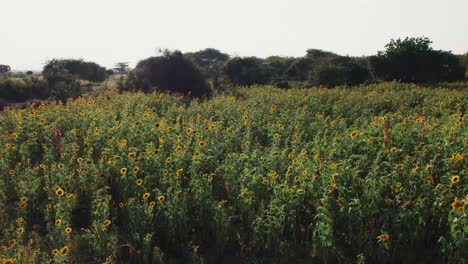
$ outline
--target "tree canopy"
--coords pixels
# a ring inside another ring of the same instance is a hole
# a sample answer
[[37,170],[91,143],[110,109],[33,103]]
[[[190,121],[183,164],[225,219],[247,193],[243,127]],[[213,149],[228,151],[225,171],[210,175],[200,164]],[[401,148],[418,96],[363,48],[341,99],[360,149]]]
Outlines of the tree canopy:
[[463,80],[464,76],[464,68],[459,59],[449,51],[435,50],[431,47],[432,42],[426,37],[408,38],[392,40],[385,46],[385,51],[379,51],[377,55],[371,56],[370,61],[375,77],[384,80],[400,80],[406,82],[413,82],[417,83],[424,82],[433,82]]
[[155,88],[158,90],[165,91],[175,92],[194,97],[200,97],[209,94],[210,90],[209,86],[205,78],[197,66],[188,59],[179,51],[173,51],[165,50],[161,56],[151,57],[141,61],[137,65],[134,72],[136,77],[137,87],[147,92]]

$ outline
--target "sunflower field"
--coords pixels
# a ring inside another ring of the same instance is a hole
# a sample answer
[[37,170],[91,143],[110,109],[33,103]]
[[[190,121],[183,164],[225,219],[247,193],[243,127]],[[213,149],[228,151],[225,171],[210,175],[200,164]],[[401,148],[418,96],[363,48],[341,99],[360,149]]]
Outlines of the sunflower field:
[[63,103],[32,105],[24,109],[6,109],[0,116],[0,261],[8,263],[216,263],[227,261],[266,263],[289,261],[313,263],[468,263],[468,178],[467,167],[468,127],[466,123],[468,94],[465,83],[431,88],[394,82],[349,88],[321,88],[284,90],[273,87],[239,88],[229,93],[217,95],[208,100],[193,100],[162,93],[153,94],[104,92],[97,96],[86,96]]

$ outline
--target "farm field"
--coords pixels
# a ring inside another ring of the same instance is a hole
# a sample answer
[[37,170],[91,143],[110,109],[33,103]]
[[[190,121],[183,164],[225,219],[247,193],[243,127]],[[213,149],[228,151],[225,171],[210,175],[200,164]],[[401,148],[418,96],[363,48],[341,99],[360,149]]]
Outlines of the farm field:
[[0,260],[6,263],[217,263],[225,261],[267,263],[294,258],[315,263],[468,263],[468,228],[467,211],[468,199],[467,168],[468,128],[466,122],[468,99],[467,83],[460,83],[439,87],[426,87],[392,82],[351,88],[279,89],[271,86],[243,88],[205,100],[193,100],[162,93],[119,93],[106,91],[97,96],[87,96],[61,103],[30,106],[25,109],[6,109],[0,117]]

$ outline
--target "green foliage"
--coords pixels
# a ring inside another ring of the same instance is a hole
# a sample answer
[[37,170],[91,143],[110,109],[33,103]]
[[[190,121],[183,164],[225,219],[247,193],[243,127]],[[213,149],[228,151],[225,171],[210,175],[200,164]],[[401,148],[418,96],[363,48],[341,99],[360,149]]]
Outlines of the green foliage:
[[206,77],[212,80],[215,87],[217,87],[221,77],[222,72],[222,68],[225,62],[229,59],[229,55],[221,52],[218,50],[211,48],[206,49],[195,52],[184,53],[183,55],[195,64],[202,72]]
[[365,82],[370,79],[370,74],[367,68],[356,60],[348,57],[340,57],[317,65],[312,72],[310,76],[310,80],[313,84],[326,86],[331,87],[339,85],[357,85]]
[[47,82],[41,79],[34,77],[26,77],[22,78],[0,78],[0,97],[7,101],[12,102],[23,102],[30,99],[45,99],[49,97],[50,91],[48,87]]
[[171,51],[165,50],[161,56],[148,58],[139,62],[136,67],[134,72],[136,77],[136,87],[146,92],[152,91],[155,88],[160,91],[166,91],[178,93],[195,97],[200,97],[209,95],[211,91],[209,86],[200,70],[188,59],[179,51],[169,52]]
[[236,57],[229,60],[225,65],[223,71],[226,76],[228,80],[237,85],[245,86],[249,86],[255,84],[266,84],[269,80],[268,71],[266,66],[261,59],[254,57],[246,57],[244,58]]
[[54,60],[56,59],[50,61],[44,66],[43,73],[44,78],[47,80],[49,88],[53,97],[64,102],[69,98],[75,98],[79,96],[82,92],[81,86],[77,75],[81,68],[80,62],[63,60]]
[[291,57],[270,56],[264,60],[270,81],[274,83],[277,83],[284,84],[279,86],[286,86],[286,87],[279,87],[282,88],[287,88],[287,84],[287,82],[289,78],[288,74],[288,70],[290,66],[294,61],[295,59]]
[[386,51],[379,51],[377,55],[371,57],[370,62],[376,77],[385,80],[400,80],[406,82],[416,82],[414,83],[429,82],[454,81],[464,79],[464,69],[457,57],[450,52],[438,50],[433,50],[430,44],[432,43],[427,37],[409,38],[392,40],[386,45]]

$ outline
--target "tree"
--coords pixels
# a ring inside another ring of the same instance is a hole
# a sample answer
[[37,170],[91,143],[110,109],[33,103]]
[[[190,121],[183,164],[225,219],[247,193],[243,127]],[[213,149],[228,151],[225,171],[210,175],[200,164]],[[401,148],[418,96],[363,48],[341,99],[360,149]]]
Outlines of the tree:
[[295,59],[290,57],[270,56],[264,60],[265,65],[268,72],[268,75],[272,81],[276,83],[277,82],[287,81],[288,79],[288,70],[290,66],[294,61]]
[[228,54],[223,53],[218,50],[211,48],[206,49],[195,52],[188,53],[184,53],[184,56],[194,63],[194,64],[198,66],[201,71],[205,76],[213,81],[213,85],[217,88],[222,72],[222,68],[225,62],[230,58]]
[[360,84],[370,79],[370,73],[366,66],[361,63],[357,60],[349,57],[337,57],[329,61],[322,62],[315,67],[311,74],[310,78],[311,82],[317,85],[324,85],[330,87],[341,85],[355,85]]
[[11,70],[10,66],[6,65],[0,65],[0,74],[2,74],[2,75],[7,73]]
[[114,70],[119,73],[121,74],[121,78],[123,78],[123,75],[129,71],[129,63],[127,62],[119,62],[115,64],[115,66]]
[[407,38],[404,39],[390,40],[384,51],[379,51],[377,55],[371,57],[370,61],[375,77],[385,80],[400,80],[406,82],[413,82],[417,83],[424,82],[433,82],[463,80],[464,76],[464,72],[463,67],[457,57],[450,52],[439,50],[433,50],[431,46],[431,42],[427,37]]
[[86,62],[84,65],[84,72],[82,76],[81,74],[82,79],[88,80],[90,82],[103,82],[106,78],[106,68],[102,67],[99,65],[93,62]]
[[247,57],[243,58],[237,57],[228,61],[225,65],[223,71],[227,77],[229,81],[237,85],[241,85],[248,86],[255,84],[263,84],[267,83],[269,79],[268,72],[266,68],[266,64],[263,63],[262,60],[255,57]]
[[146,92],[149,92],[154,89],[180,93],[194,97],[201,97],[205,95],[209,95],[210,91],[208,83],[198,67],[188,59],[179,51],[174,51],[164,50],[161,56],[153,57],[148,58],[139,62],[134,71],[136,82],[136,87]]
[[71,71],[79,69],[79,67],[75,66],[79,63],[73,62],[69,64],[67,60],[60,60],[54,59],[48,62],[47,62],[43,69],[43,77],[47,80],[51,95],[65,103],[68,98],[75,98],[81,94],[81,88],[79,80],[76,74],[71,73]]

